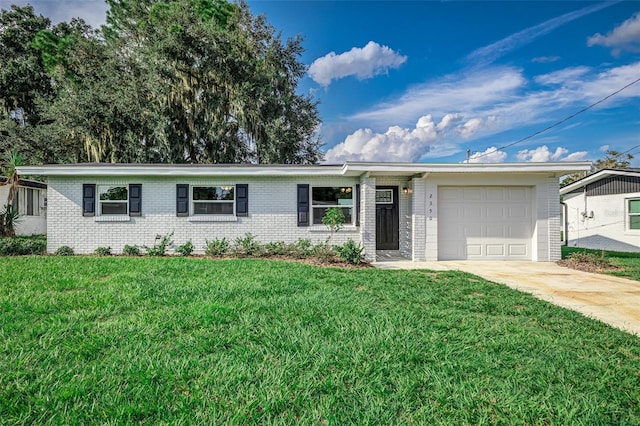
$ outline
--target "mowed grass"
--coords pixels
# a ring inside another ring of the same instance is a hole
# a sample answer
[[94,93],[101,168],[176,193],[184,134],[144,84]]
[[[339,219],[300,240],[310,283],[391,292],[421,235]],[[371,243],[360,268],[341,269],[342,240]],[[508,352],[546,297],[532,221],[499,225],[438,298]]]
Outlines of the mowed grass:
[[639,338],[526,295],[465,273],[321,268],[296,263],[249,259],[216,261],[190,258],[58,257],[0,258],[0,424],[359,424],[565,424],[640,424],[640,342]]
[[605,251],[601,250],[586,249],[573,247],[563,246],[562,249],[562,255],[563,259],[568,257],[571,253],[580,252],[592,253],[598,256],[603,256],[611,262],[612,264],[621,268],[616,270],[606,271],[605,273],[612,275],[628,278],[635,280],[640,281],[640,253],[628,252]]

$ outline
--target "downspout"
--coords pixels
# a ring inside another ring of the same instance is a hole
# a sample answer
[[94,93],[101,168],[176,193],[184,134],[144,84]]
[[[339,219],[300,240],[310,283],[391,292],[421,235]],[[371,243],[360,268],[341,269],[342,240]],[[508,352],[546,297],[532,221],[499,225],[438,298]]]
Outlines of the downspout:
[[562,202],[560,202],[560,203],[562,210],[562,214],[563,222],[562,226],[563,232],[563,237],[562,242],[561,240],[563,246],[568,246],[568,226],[567,213],[568,211],[566,203]]

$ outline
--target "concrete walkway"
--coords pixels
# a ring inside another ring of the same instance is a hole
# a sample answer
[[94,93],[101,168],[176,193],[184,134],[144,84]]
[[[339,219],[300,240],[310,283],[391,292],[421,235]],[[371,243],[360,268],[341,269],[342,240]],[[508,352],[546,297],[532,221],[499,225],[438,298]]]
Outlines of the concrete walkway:
[[384,269],[407,269],[458,270],[474,274],[494,282],[501,283],[518,290],[532,294],[536,297],[580,313],[626,331],[640,336],[640,282],[601,274],[589,273],[561,267],[552,262],[488,261],[461,261],[415,262],[395,259],[390,261],[375,262],[373,266]]

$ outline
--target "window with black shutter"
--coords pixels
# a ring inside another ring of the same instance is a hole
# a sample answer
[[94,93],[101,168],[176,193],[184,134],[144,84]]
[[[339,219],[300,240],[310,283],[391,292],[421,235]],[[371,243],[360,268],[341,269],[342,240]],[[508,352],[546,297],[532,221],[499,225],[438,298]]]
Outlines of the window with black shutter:
[[96,184],[83,184],[83,216],[95,216],[96,190]]
[[176,184],[176,203],[177,211],[176,209],[177,216],[182,217],[189,216],[189,184]]
[[129,184],[129,216],[141,216],[141,184]]
[[298,226],[309,226],[309,184],[297,184],[297,222]]
[[236,216],[248,216],[248,184],[236,184]]

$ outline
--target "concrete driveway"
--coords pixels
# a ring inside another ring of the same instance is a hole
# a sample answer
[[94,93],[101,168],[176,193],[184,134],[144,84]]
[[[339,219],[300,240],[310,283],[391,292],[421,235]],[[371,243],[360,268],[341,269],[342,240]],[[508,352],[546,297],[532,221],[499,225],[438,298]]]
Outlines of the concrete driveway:
[[536,297],[575,311],[631,333],[640,336],[640,282],[606,275],[583,272],[561,267],[552,262],[488,261],[460,261],[416,262],[393,260],[393,261],[374,262],[374,266],[384,269],[411,269],[458,270],[474,274],[494,282],[501,283],[518,290],[532,294]]

